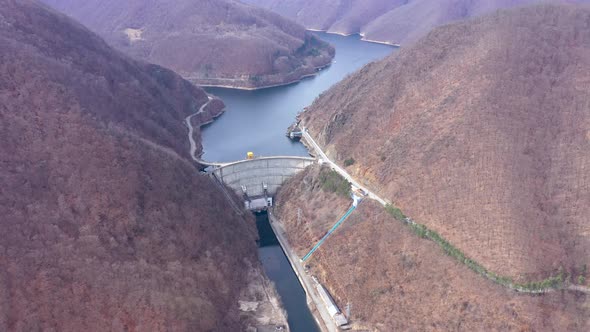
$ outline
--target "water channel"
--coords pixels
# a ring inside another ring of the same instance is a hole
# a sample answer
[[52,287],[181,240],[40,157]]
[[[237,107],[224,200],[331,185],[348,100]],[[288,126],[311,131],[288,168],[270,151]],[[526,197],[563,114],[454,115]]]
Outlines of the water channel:
[[[307,150],[302,144],[293,142],[285,136],[287,127],[293,123],[297,114],[323,92],[366,64],[389,55],[395,48],[385,45],[370,43],[361,41],[359,36],[342,36],[317,32],[313,32],[336,47],[336,56],[332,65],[315,76],[291,85],[253,91],[219,88],[207,88],[208,92],[222,98],[226,105],[226,112],[211,124],[202,129],[203,160],[224,162],[245,159],[247,151],[252,151],[258,156],[294,155],[299,156],[308,156]],[[267,215],[257,215],[257,225],[260,237],[259,255],[266,273],[275,284],[287,312],[289,326],[292,332],[310,332],[319,331],[306,304],[305,294],[299,282],[269,225]]]

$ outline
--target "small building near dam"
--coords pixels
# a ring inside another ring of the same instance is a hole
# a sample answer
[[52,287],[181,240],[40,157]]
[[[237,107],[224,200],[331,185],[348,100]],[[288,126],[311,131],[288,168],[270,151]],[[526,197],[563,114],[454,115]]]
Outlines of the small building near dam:
[[342,327],[348,324],[348,320],[340,310],[335,303],[333,299],[323,285],[321,285],[314,277],[314,281],[316,282],[316,288],[326,307],[328,312],[332,317],[338,327]]

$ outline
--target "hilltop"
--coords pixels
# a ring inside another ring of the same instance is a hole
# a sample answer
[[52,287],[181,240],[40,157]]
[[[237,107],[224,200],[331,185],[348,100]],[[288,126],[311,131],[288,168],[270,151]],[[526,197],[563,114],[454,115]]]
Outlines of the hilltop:
[[232,0],[167,1],[161,0],[106,1],[100,0],[81,1],[61,0],[42,0],[46,3],[78,20],[107,40],[114,47],[133,57],[151,62],[174,70],[185,78],[198,85],[216,85],[246,88],[254,88],[294,82],[308,75],[316,74],[317,68],[329,65],[334,55],[334,49],[326,43],[314,37],[301,26],[267,10],[255,7]]
[[[313,136],[322,144],[330,157],[379,194],[401,209],[408,217],[436,232],[464,255],[494,273],[523,284],[558,276],[569,283],[587,285],[590,250],[590,185],[590,95],[590,10],[574,6],[543,5],[504,11],[435,29],[413,46],[358,71],[322,95],[300,118]],[[521,296],[480,276],[444,254],[440,247],[420,238],[385,213],[384,209],[368,202],[312,263],[315,273],[325,279],[342,305],[352,300],[359,309],[379,302],[378,309],[360,310],[358,319],[375,324],[389,320],[383,330],[422,326],[425,330],[472,329],[484,323],[491,330],[588,330],[588,295],[557,292],[531,300],[528,295]],[[311,172],[285,186],[276,203],[295,244],[303,254],[344,211],[349,203],[320,192],[321,177]],[[396,320],[386,315],[396,311]]]
[[[256,254],[254,222],[251,217],[238,217],[208,177],[200,176],[188,153],[187,130],[182,123],[185,117],[195,112],[209,100],[206,93],[166,68],[134,61],[112,49],[100,38],[69,18],[33,1],[8,0],[0,10],[0,172],[0,331],[54,330],[59,331],[185,331],[242,330],[253,324],[251,314],[239,312],[238,301],[251,294],[251,278],[264,282]],[[214,102],[198,120],[206,121],[221,111],[222,103]]]
[[585,168],[590,159],[589,113],[587,108],[590,71],[590,35],[587,30],[590,11],[571,6],[562,7],[546,5],[507,11],[437,29],[412,47],[364,68],[336,86],[317,100],[302,118],[337,161],[352,158],[359,161],[350,169],[413,217],[439,230],[470,254],[491,268],[512,275],[552,271],[560,266],[573,268],[588,263],[590,241],[586,216],[590,207],[587,182],[590,174]]
[[280,14],[293,19],[311,29],[317,29],[346,35],[359,33],[367,40],[403,45],[411,44],[425,35],[434,28],[455,21],[494,12],[499,9],[515,7],[544,2],[563,3],[588,3],[588,0],[392,0],[338,0],[324,1],[302,0],[244,0],[249,3],[273,10]]

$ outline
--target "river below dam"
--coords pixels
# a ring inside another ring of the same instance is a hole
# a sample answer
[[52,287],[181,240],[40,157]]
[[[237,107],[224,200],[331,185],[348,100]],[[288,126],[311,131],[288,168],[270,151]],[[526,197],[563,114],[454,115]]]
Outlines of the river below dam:
[[[247,151],[254,152],[256,156],[307,156],[308,152],[302,144],[290,140],[285,136],[287,129],[295,120],[296,115],[313,102],[315,98],[348,75],[368,63],[382,58],[392,53],[396,48],[386,45],[364,42],[356,35],[347,37],[319,32],[314,32],[317,36],[333,45],[337,51],[333,64],[315,76],[291,85],[251,91],[222,88],[206,88],[208,92],[221,98],[226,103],[226,112],[213,122],[202,129],[203,159],[208,161],[225,162],[245,159]],[[292,332],[310,332],[319,331],[314,319],[306,304],[305,293],[269,225],[266,214],[259,214],[256,219],[260,238],[259,255],[267,275],[275,284],[288,315],[288,324]]]

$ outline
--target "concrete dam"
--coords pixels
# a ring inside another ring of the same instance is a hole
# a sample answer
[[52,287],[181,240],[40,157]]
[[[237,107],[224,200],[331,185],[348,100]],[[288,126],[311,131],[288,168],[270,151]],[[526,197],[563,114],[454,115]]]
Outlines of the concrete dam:
[[272,198],[285,181],[314,163],[316,159],[308,157],[282,156],[276,156],[274,157],[262,157],[250,159],[224,164],[214,168],[211,172],[218,180],[228,186],[239,196],[244,197],[246,207],[252,210],[258,210],[266,207],[272,205]]

